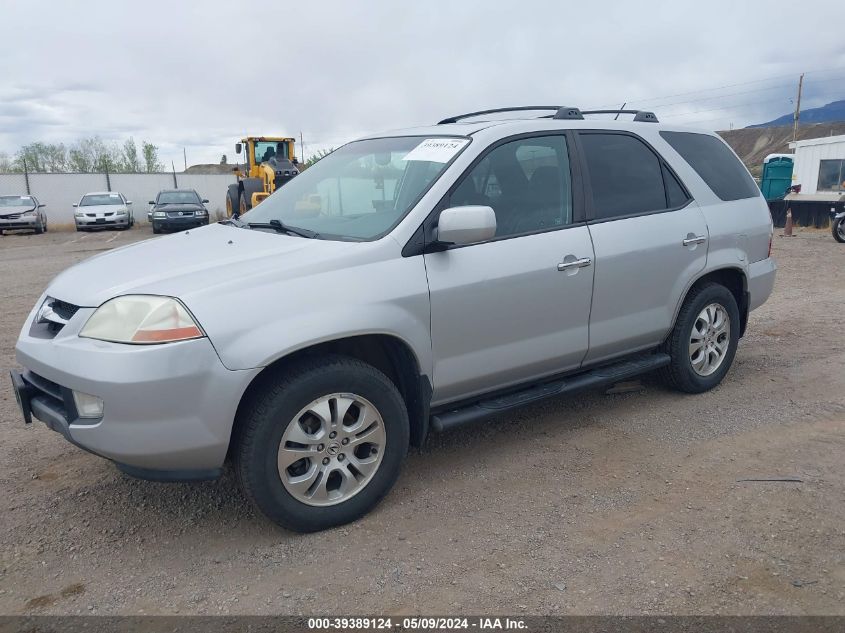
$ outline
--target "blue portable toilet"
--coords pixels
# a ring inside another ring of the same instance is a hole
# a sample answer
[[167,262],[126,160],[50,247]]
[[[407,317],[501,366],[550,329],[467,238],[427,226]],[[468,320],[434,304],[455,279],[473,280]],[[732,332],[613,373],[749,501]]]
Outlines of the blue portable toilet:
[[792,185],[792,175],[794,160],[794,154],[770,154],[764,158],[762,176],[760,186],[762,193],[767,201],[774,200],[778,200],[783,198],[787,189]]

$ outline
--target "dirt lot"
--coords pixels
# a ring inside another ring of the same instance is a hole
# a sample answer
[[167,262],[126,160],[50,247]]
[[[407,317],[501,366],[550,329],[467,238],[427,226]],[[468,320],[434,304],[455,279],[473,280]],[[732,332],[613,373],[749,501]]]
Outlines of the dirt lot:
[[[0,378],[0,499],[0,613],[63,613],[446,614],[469,613],[580,614],[613,613],[845,614],[845,349],[841,324],[845,295],[845,249],[824,232],[803,231],[796,238],[775,238],[780,270],[774,297],[752,316],[732,370],[721,388],[699,396],[681,396],[647,380],[643,391],[618,395],[595,393],[547,402],[494,422],[433,438],[421,453],[412,454],[395,489],[376,511],[354,525],[306,536],[286,533],[255,515],[230,478],[194,485],[148,483],[123,476],[109,463],[77,449],[38,422],[24,429],[7,378]],[[14,344],[24,318],[49,280],[62,269],[91,255],[151,235],[148,228],[80,236],[70,233],[0,237],[0,366],[14,365]],[[797,477],[801,482],[743,482],[739,479]]]

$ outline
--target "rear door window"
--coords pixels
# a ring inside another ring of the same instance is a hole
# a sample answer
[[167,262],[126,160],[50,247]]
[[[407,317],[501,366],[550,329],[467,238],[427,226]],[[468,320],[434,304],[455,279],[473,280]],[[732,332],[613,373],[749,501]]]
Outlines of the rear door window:
[[639,139],[625,134],[603,133],[581,133],[579,138],[587,164],[588,178],[592,194],[594,219],[603,220],[649,212],[661,211],[669,208],[664,182],[662,162],[652,150]]
[[672,146],[697,173],[717,196],[724,201],[730,201],[761,196],[757,186],[743,165],[721,139],[710,135],[696,133],[663,131],[659,134]]

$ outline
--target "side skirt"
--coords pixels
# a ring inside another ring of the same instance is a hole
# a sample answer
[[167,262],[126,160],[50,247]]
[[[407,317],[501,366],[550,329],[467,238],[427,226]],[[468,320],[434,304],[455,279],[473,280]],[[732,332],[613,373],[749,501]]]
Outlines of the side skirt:
[[431,417],[431,429],[437,432],[442,432],[458,426],[479,421],[544,399],[588,389],[605,387],[613,384],[657,369],[670,364],[670,355],[662,353],[657,353],[631,358],[552,381],[533,384],[523,389],[499,396],[482,399],[467,405],[438,412]]

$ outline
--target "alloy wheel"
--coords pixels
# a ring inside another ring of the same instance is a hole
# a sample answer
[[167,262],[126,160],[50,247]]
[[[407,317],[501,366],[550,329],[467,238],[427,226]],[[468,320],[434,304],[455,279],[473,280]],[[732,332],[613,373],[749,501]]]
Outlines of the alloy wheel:
[[277,459],[279,476],[286,490],[298,501],[313,506],[329,506],[344,502],[362,490],[371,480],[381,464],[386,444],[386,434],[383,419],[374,405],[362,397],[349,393],[335,393],[318,398],[300,411],[289,423],[281,439]]
[[719,369],[725,359],[730,345],[730,318],[725,308],[717,303],[711,303],[701,310],[694,323],[691,331],[689,345],[689,357],[693,369],[699,376],[709,376]]

